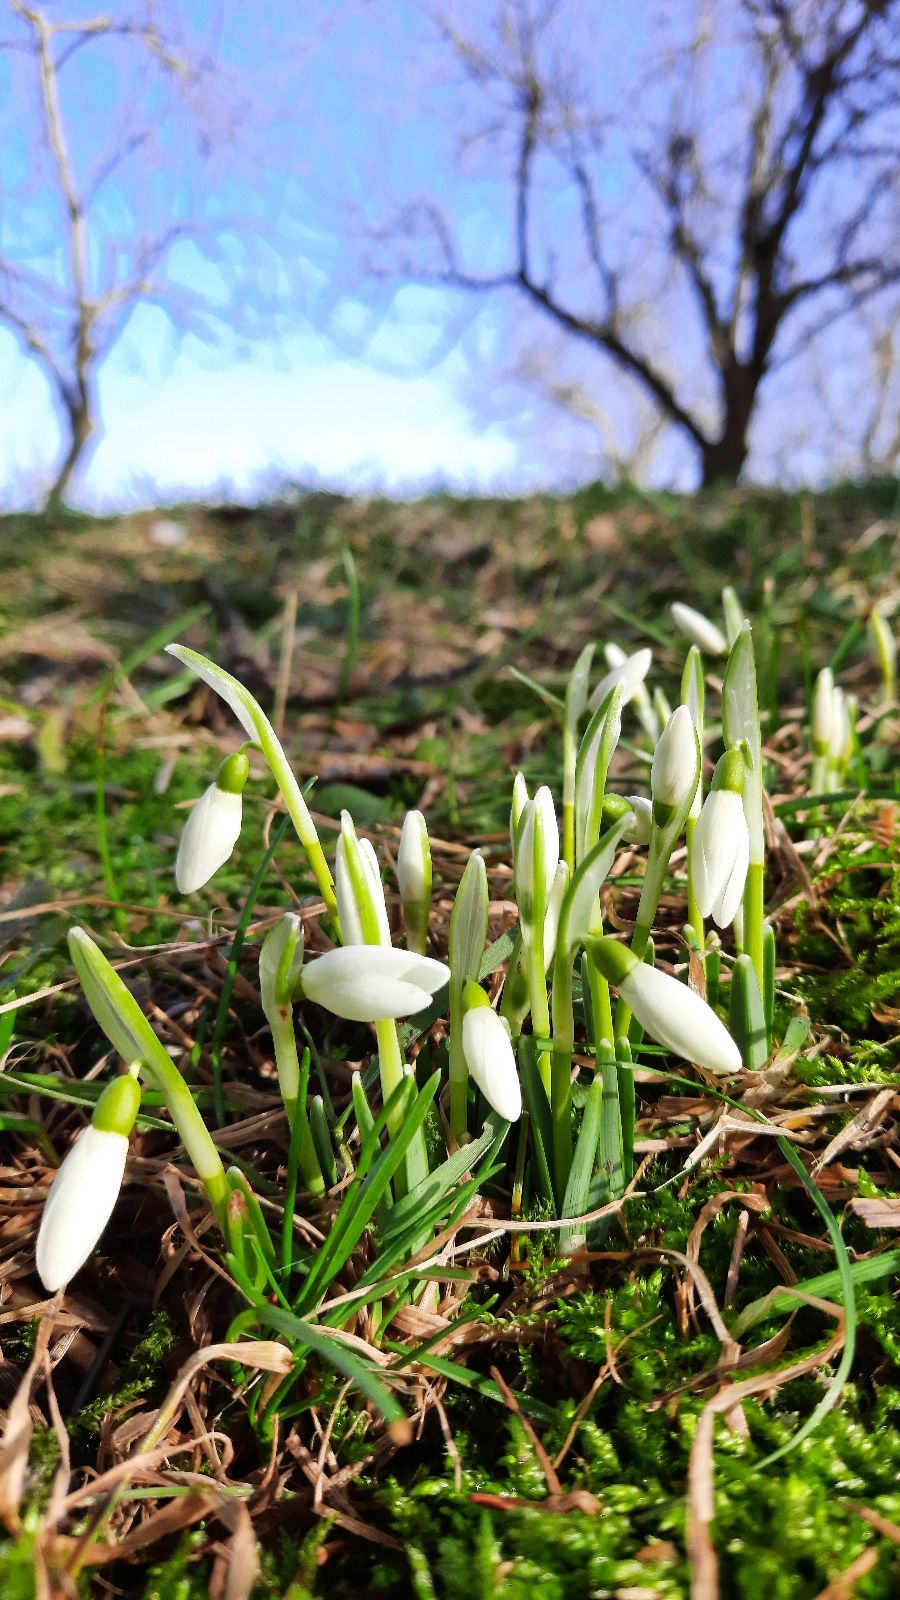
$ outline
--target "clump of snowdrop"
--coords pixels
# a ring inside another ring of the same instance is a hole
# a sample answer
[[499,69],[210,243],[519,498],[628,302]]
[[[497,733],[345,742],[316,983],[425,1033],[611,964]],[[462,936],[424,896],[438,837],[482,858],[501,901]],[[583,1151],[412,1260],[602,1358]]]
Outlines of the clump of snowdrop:
[[[87,999],[101,1028],[132,1072],[112,1087],[136,1112],[137,1074],[158,1091],[206,1193],[221,1234],[223,1262],[262,1328],[276,1303],[297,1317],[314,1316],[329,1292],[347,1294],[337,1277],[372,1229],[395,1267],[418,1253],[486,1173],[516,1172],[534,1198],[568,1219],[582,1217],[598,1196],[619,1197],[634,1170],[635,1056],[646,1040],[711,1073],[732,1075],[761,1061],[772,1031],[769,997],[766,1037],[747,1054],[748,1019],[771,994],[772,949],[763,923],[762,758],[752,637],[736,595],[723,593],[726,632],[691,607],[673,606],[673,621],[692,641],[674,711],[661,685],[648,686],[652,651],[605,644],[606,671],[591,690],[595,646],[581,650],[558,708],[562,734],[561,809],[548,783],[531,792],[521,772],[512,781],[509,856],[498,899],[483,852],[471,852],[452,901],[445,962],[425,953],[441,944],[432,916],[432,859],[426,820],[418,809],[405,814],[396,853],[396,897],[386,893],[376,845],[342,812],[334,851],[327,853],[283,748],[263,710],[239,681],[185,646],[171,651],[232,709],[249,743],[227,759],[187,820],[175,873],[182,894],[195,893],[230,857],[240,833],[250,743],[279,789],[317,891],[272,921],[259,945],[259,992],[287,1126],[278,1154],[288,1176],[280,1234],[244,1175],[224,1165],[197,1101],[134,998],[90,935],[76,929],[70,947]],[[107,1097],[60,1170],[42,1225],[38,1265],[47,1288],[59,1287],[89,1253],[111,1212],[124,1169],[129,1127],[105,1123]],[[683,875],[686,843],[689,932],[714,996],[716,937],[703,944],[703,918],[738,929],[731,1032],[709,1003],[655,962],[654,931],[661,894]],[[826,783],[846,768],[852,749],[852,706],[822,674],[813,707],[813,748]],[[609,935],[616,855],[627,848],[644,875],[630,942]],[[295,1204],[329,1207],[326,1245],[308,1247],[292,1227]],[[329,1106],[325,1053],[350,1041],[341,1110]],[[701,778],[705,748],[721,725],[724,743],[706,799]],[[719,678],[706,678],[702,654],[728,657],[718,703],[705,721],[705,697],[719,695]],[[356,1255],[350,1280],[384,1302],[379,1313],[389,1326],[391,1290],[373,1290]],[[649,793],[612,794],[610,788],[637,760],[636,791],[649,766]],[[360,1028],[372,1029],[374,1073],[359,1058]],[[517,918],[491,927],[512,894]],[[310,1081],[314,1059],[322,1093]]]

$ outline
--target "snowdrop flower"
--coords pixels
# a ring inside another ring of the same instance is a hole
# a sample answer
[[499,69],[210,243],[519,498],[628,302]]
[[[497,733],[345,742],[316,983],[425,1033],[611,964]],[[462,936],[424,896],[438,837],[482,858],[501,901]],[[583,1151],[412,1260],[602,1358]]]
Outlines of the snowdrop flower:
[[371,1022],[405,1017],[425,1008],[435,993],[450,981],[450,970],[442,963],[416,953],[383,946],[358,944],[335,948],[303,966],[301,982],[302,996],[348,1020]]
[[637,846],[643,846],[649,842],[652,823],[652,806],[650,800],[645,797],[632,795],[624,797],[616,794],[609,794],[604,799],[602,814],[603,826],[607,828],[631,814],[624,836],[628,843]]
[[681,602],[674,602],[670,608],[675,625],[699,648],[712,655],[725,655],[728,651],[728,645],[725,635],[713,621],[693,608]]
[[463,1000],[465,1009],[462,1026],[463,1051],[469,1073],[493,1109],[510,1122],[518,1121],[522,1111],[522,1096],[513,1048],[504,1022],[491,1007],[487,994],[476,983],[466,984]]
[[406,813],[402,827],[397,859],[397,872],[408,948],[424,955],[427,939],[432,888],[432,862],[426,822],[420,810],[411,810]]
[[130,1136],[140,1104],[140,1090],[135,1078],[129,1074],[116,1079],[100,1095],[90,1125],[79,1135],[56,1173],[43,1211],[36,1248],[36,1266],[44,1288],[51,1294],[70,1282],[94,1249],[109,1220],[121,1188]]
[[868,625],[870,639],[881,674],[885,699],[889,701],[895,697],[896,677],[897,643],[890,626],[879,604],[876,604],[870,613]]
[[844,769],[852,753],[853,739],[853,719],[856,700],[837,686],[832,695],[832,716],[829,743],[829,757],[832,764],[839,772]]
[[826,666],[817,675],[813,695],[811,722],[812,744],[814,755],[827,756],[831,747],[834,718],[834,706],[835,688],[832,670]]
[[373,845],[368,839],[359,840],[350,814],[344,810],[341,815],[341,833],[337,841],[335,857],[335,887],[342,938],[345,945],[356,945],[375,942],[374,937],[367,939],[363,929],[367,921],[378,933],[378,944],[389,946],[391,942],[390,928],[379,864]]
[[651,791],[654,813],[662,826],[668,819],[659,812],[670,813],[689,804],[698,783],[698,738],[691,713],[687,705],[679,705],[671,715],[656,746],[651,767]]
[[648,648],[643,648],[628,656],[624,655],[597,684],[588,701],[588,709],[592,714],[619,683],[623,683],[623,705],[636,696],[646,677],[652,661],[652,651]]
[[652,805],[650,800],[642,796],[630,795],[626,797],[635,819],[629,826],[626,833],[626,837],[630,843],[636,846],[644,846],[649,842],[652,820]]
[[240,833],[242,817],[242,794],[250,772],[249,758],[244,751],[238,751],[227,758],[220,767],[215,780],[195,804],[183,829],[176,859],[175,874],[178,889],[182,894],[192,893],[207,883],[232,854]]
[[570,873],[567,863],[563,860],[559,860],[547,902],[543,933],[543,951],[545,972],[549,969],[555,953],[556,939],[563,902],[570,879]]
[[741,632],[745,618],[743,607],[735,589],[731,586],[727,586],[722,589],[721,597],[728,647],[732,646]]
[[[643,676],[630,693],[626,690],[626,700],[633,700],[638,719],[651,741],[656,744],[661,727]],[[604,655],[609,669],[616,669],[625,667],[629,658],[618,644],[611,642],[604,646]],[[643,651],[636,654],[643,655]]]
[[[516,889],[522,903],[523,918],[528,916],[526,908],[538,893],[545,906],[553,885],[560,854],[559,830],[552,794],[546,785],[537,790],[533,800],[527,801],[523,807],[516,827],[515,872]],[[542,868],[542,881],[536,879],[536,869]]]
[[591,958],[607,980],[615,985],[634,1016],[650,1036],[675,1054],[712,1072],[735,1073],[741,1070],[742,1062],[738,1046],[717,1016],[701,997],[677,979],[641,961],[630,949],[611,938],[601,938],[590,945]]
[[694,833],[690,863],[691,879],[697,906],[702,916],[709,917],[722,929],[732,923],[742,898],[749,861],[749,836],[742,799],[745,774],[744,761],[741,750],[733,748],[722,756],[716,767],[710,791],[702,807]]

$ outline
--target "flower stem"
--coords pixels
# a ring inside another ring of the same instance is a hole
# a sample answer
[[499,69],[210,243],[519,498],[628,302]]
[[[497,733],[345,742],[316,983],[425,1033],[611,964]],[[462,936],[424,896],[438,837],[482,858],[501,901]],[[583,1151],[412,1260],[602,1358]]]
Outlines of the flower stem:
[[161,1046],[151,1061],[142,1060],[142,1068],[163,1096],[184,1148],[203,1184],[220,1226],[227,1237],[227,1207],[230,1188],[218,1151],[198,1110],[191,1091]]
[[274,1045],[279,1084],[293,1138],[296,1123],[300,1123],[296,1133],[299,1140],[297,1162],[306,1190],[315,1197],[323,1196],[325,1189],[324,1179],[314,1146],[305,1103],[301,1105],[299,1097],[300,1069],[295,1032],[289,1008],[279,1008],[279,1015],[270,1022]]

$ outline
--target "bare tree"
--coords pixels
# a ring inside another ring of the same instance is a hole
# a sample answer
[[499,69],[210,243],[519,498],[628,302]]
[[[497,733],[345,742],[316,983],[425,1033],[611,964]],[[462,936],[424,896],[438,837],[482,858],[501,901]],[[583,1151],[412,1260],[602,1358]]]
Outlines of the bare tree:
[[[61,18],[47,6],[12,0],[13,31],[0,45],[18,95],[15,113],[27,134],[29,171],[16,188],[7,187],[0,224],[0,319],[39,366],[51,388],[65,433],[62,455],[48,498],[61,501],[99,434],[97,372],[139,303],[155,305],[173,328],[207,340],[220,334],[235,297],[228,295],[227,275],[248,243],[231,218],[208,207],[208,190],[195,195],[188,180],[188,156],[198,167],[227,145],[243,108],[233,80],[226,85],[207,48],[194,55],[181,35],[176,13],[165,14],[153,0],[138,0],[134,10]],[[205,257],[207,277],[183,271],[186,245]]]
[[[746,462],[761,396],[771,375],[802,358],[840,321],[896,295],[900,281],[900,122],[900,0],[695,0],[675,6],[656,0],[638,8],[611,0],[456,0],[452,6],[425,8],[456,68],[456,188],[443,206],[430,195],[409,196],[369,231],[368,270],[392,286],[408,281],[507,303],[505,328],[526,352],[535,335],[529,311],[604,364],[597,371],[627,377],[692,452],[703,483],[737,479]],[[476,183],[503,186],[491,233],[473,228],[467,197]]]

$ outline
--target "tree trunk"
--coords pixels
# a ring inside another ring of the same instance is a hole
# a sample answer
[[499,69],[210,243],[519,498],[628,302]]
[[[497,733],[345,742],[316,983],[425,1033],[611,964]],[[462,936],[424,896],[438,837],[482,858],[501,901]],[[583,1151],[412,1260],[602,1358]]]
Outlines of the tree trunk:
[[749,364],[735,363],[722,373],[724,419],[722,429],[718,438],[705,444],[701,455],[703,487],[711,487],[718,483],[733,484],[737,482],[749,452],[748,433],[763,369],[760,363]]
[[748,452],[746,429],[730,431],[727,425],[719,439],[704,447],[702,454],[702,471],[701,486],[707,488],[723,482],[730,485],[737,482],[746,460]]
[[98,430],[95,420],[93,398],[87,386],[80,386],[76,393],[67,393],[63,398],[64,417],[68,427],[68,447],[63,461],[47,496],[47,509],[55,509],[64,504],[65,493],[89,443]]

